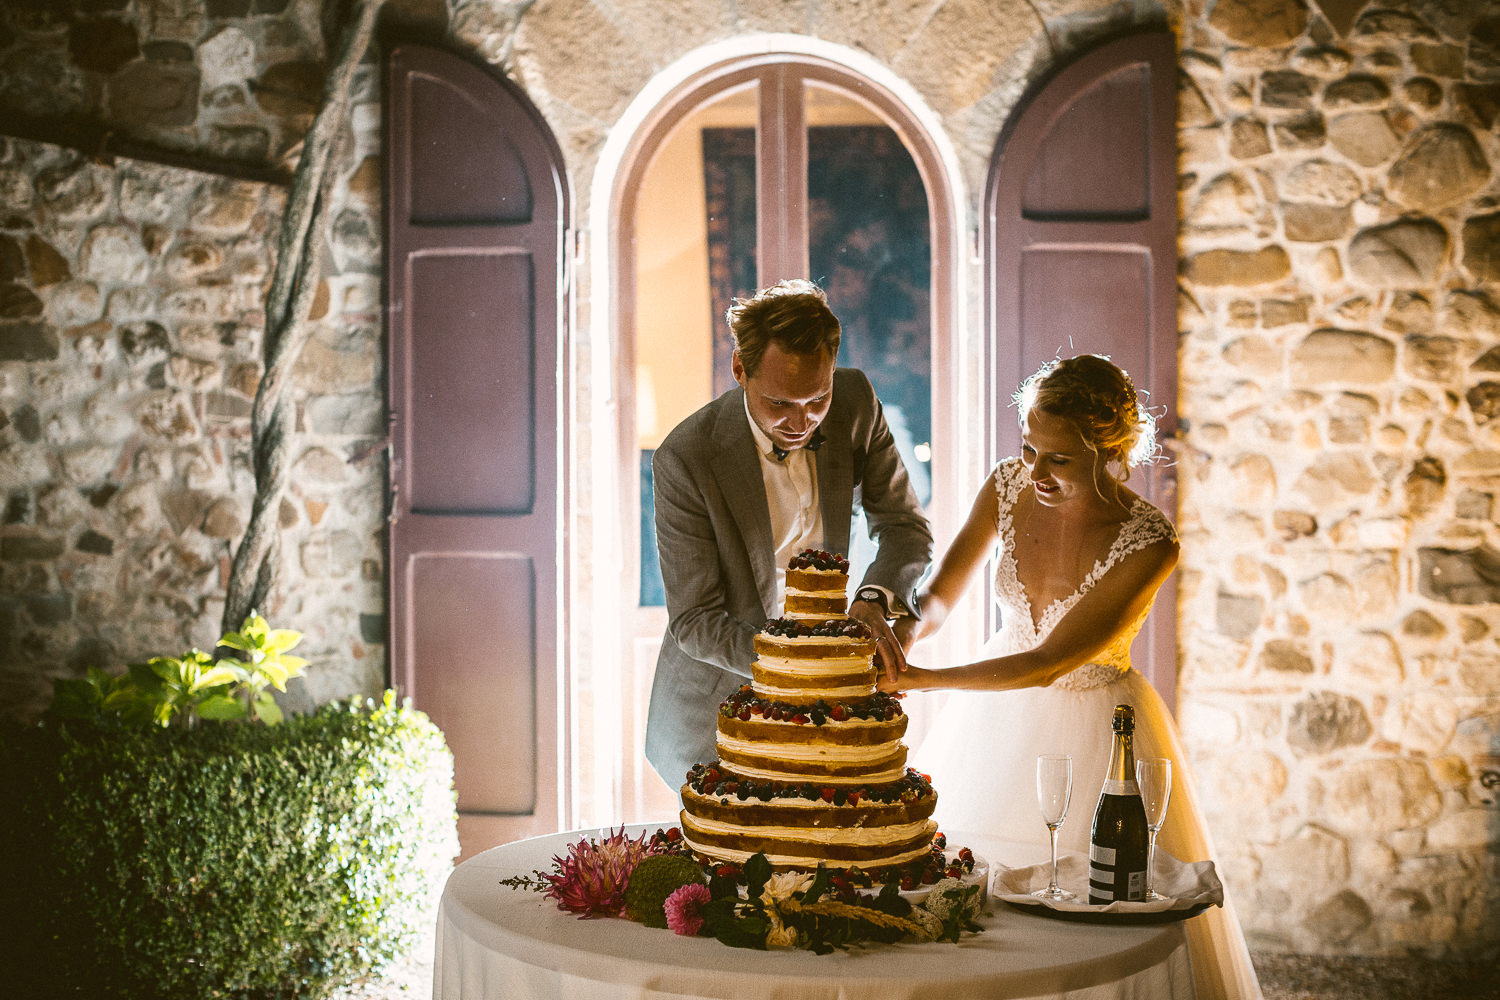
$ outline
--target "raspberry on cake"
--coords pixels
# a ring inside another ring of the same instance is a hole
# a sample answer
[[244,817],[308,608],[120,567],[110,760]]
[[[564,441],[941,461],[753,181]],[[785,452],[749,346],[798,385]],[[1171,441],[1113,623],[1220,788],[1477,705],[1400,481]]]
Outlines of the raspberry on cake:
[[875,691],[874,639],[867,625],[846,617],[847,559],[808,549],[789,565],[786,617],[769,621],[756,636],[752,680],[720,705],[717,732],[718,760],[694,766],[682,788],[682,830],[689,847],[713,860],[737,864],[760,852],[777,868],[814,868],[821,863],[870,869],[905,864],[933,850],[935,794],[926,778],[906,766],[906,746],[901,742],[908,721],[896,697]]

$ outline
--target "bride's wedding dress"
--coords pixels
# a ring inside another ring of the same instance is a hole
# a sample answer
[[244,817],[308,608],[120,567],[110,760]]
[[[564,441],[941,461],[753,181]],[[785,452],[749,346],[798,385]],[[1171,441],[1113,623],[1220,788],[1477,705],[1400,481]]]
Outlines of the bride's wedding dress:
[[[1111,750],[1111,721],[1115,704],[1129,703],[1135,708],[1135,758],[1158,756],[1173,760],[1173,777],[1167,817],[1157,846],[1184,862],[1211,859],[1212,850],[1176,727],[1164,703],[1145,677],[1131,667],[1130,647],[1146,617],[1146,611],[1094,661],[1071,672],[1047,687],[1003,692],[952,692],[933,723],[931,733],[912,755],[911,766],[929,775],[940,796],[936,818],[945,830],[970,831],[1018,842],[1048,843],[1036,802],[1036,756],[1043,753],[1067,753],[1073,757],[1072,798],[1067,818],[1059,833],[1059,851],[1087,853],[1093,809],[1103,784]],[[999,550],[993,591],[1003,613],[1001,631],[985,646],[984,659],[1029,649],[1047,636],[1067,612],[1117,563],[1145,546],[1176,536],[1171,524],[1152,504],[1138,499],[1109,552],[1072,595],[1045,608],[1036,620],[1027,594],[1017,577],[1011,511],[1030,479],[1019,459],[1002,462],[997,473]],[[1197,998],[1255,998],[1261,995],[1243,938],[1227,897],[1223,908],[1214,907],[1186,922]]]

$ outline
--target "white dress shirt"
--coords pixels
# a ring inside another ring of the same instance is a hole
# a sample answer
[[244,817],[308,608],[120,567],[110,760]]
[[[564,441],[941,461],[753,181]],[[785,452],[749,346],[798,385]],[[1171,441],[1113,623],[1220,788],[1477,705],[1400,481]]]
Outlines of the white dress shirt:
[[816,469],[816,455],[805,447],[790,450],[784,459],[778,459],[773,442],[759,427],[750,415],[747,398],[746,417],[757,446],[770,515],[771,537],[775,552],[776,589],[774,614],[780,614],[784,606],[786,567],[793,556],[808,548],[823,548],[824,536]]

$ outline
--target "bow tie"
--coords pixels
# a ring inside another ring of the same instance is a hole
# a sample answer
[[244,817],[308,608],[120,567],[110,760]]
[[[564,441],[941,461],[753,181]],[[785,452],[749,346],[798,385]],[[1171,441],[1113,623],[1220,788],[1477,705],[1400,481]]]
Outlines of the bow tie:
[[[815,452],[819,449],[824,442],[824,437],[820,428],[815,431],[809,443],[805,446],[805,450]],[[778,462],[784,461],[790,453],[789,450],[776,447],[773,442],[772,449],[773,454]]]

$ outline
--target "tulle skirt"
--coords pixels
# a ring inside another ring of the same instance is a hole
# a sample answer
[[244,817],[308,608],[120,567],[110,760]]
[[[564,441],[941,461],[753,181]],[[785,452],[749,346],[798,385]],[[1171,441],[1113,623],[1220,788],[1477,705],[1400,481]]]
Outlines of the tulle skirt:
[[[1058,685],[1007,692],[955,692],[948,694],[926,737],[910,756],[909,765],[930,776],[939,798],[935,817],[942,829],[979,832],[1005,840],[1046,845],[1049,838],[1036,801],[1036,756],[1060,752],[1073,757],[1073,783],[1069,812],[1058,836],[1059,851],[1087,853],[1093,812],[1105,777],[1112,745],[1111,721],[1116,704],[1132,704],[1136,721],[1134,751],[1136,758],[1165,757],[1173,762],[1168,814],[1157,847],[1184,861],[1208,860],[1214,856],[1175,723],[1159,695],[1139,672],[1131,669],[1109,684],[1077,690]],[[1186,922],[1198,1000],[1261,997],[1259,986],[1226,889],[1226,902]]]

